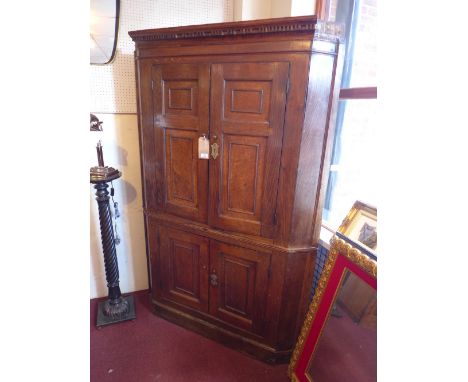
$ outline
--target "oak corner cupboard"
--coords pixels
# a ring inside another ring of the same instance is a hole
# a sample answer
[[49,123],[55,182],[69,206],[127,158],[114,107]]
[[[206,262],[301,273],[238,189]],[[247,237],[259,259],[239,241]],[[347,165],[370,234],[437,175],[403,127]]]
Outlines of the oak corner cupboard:
[[310,293],[320,227],[322,203],[333,136],[330,120],[334,114],[340,58],[338,38],[324,31],[315,16],[283,18],[134,31],[129,33],[136,45],[135,52],[143,196],[152,303],[155,313],[171,321],[268,362],[287,362],[304,319]]

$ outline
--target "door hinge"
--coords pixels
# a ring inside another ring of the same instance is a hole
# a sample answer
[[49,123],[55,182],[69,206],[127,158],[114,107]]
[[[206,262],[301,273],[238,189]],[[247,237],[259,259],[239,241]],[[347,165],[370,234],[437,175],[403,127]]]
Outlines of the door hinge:
[[271,218],[271,224],[273,227],[277,225],[277,206],[275,206],[275,208]]
[[154,80],[151,80],[151,89],[154,90]]

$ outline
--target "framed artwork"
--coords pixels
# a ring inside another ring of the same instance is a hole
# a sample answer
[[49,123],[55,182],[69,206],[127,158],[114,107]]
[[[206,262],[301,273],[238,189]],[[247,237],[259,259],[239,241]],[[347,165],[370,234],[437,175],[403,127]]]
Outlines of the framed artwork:
[[364,250],[370,252],[372,257],[376,258],[377,248],[377,209],[370,205],[360,201],[356,201],[338,229],[337,233],[349,239],[354,243],[358,243]]
[[331,247],[314,296],[290,361],[288,372],[292,382],[346,382],[350,381],[373,382],[377,381],[377,262],[338,236],[334,236],[331,241]]

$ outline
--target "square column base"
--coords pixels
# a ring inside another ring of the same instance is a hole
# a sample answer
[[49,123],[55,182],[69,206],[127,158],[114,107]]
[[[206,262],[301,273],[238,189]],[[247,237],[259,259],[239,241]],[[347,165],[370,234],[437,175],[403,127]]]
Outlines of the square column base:
[[122,296],[122,298],[128,302],[129,306],[129,310],[126,314],[116,318],[109,317],[104,314],[104,305],[107,301],[103,301],[98,304],[98,310],[96,326],[99,327],[108,325],[124,321],[136,319],[134,299],[133,295],[128,296]]

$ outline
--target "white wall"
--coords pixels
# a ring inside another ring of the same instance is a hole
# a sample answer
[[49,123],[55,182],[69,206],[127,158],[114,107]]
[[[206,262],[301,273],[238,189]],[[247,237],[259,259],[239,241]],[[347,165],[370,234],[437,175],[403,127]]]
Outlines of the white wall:
[[[111,64],[99,66],[90,65],[90,112],[96,114],[103,123],[103,133],[89,132],[89,167],[97,165],[95,146],[98,140],[102,139],[105,164],[119,169],[122,173],[122,177],[114,182],[116,200],[120,206],[121,217],[117,221],[121,244],[116,246],[120,277],[120,286],[123,293],[146,289],[148,285],[143,213],[142,206],[140,166],[133,52],[135,47],[128,34],[130,30],[220,22],[233,20],[233,0],[121,0],[119,35],[116,57]],[[90,298],[107,296],[107,289],[100,237],[98,212],[94,188],[90,187],[90,273]]]
[[291,16],[291,4],[292,0],[271,0],[271,16],[272,18],[283,17],[287,17]]
[[307,15],[311,15],[315,13],[315,0],[234,0],[234,12],[235,20],[249,20],[269,18],[274,18]]
[[291,0],[291,11],[290,15],[292,16],[311,15],[315,14],[315,6],[316,0]]
[[271,17],[271,0],[242,0],[242,20],[251,20],[269,18]]

